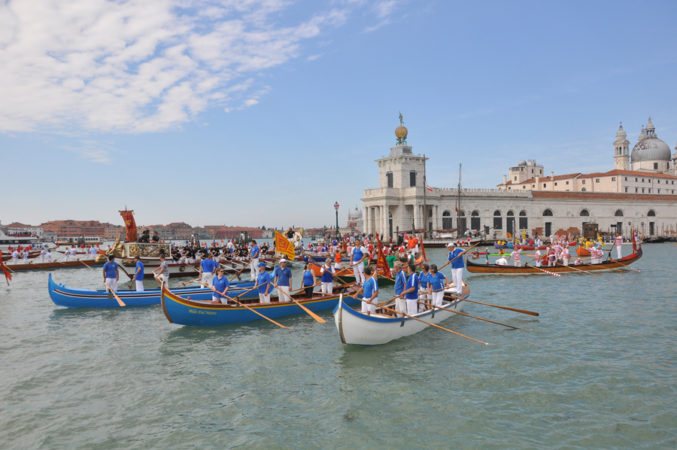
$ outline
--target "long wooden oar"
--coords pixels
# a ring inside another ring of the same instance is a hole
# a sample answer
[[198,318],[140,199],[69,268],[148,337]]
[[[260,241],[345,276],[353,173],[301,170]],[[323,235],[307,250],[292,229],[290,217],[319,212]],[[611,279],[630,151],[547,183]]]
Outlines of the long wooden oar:
[[[191,280],[189,280],[180,284],[178,287],[185,287],[187,284],[195,282],[200,282],[200,280],[198,277],[197,279]],[[203,283],[198,283],[201,284]]]
[[[500,325],[514,329],[519,329],[519,328],[511,325],[496,321],[491,320],[459,311],[457,311],[439,306],[435,305],[430,305],[434,308],[450,312],[464,316],[480,320],[495,324]],[[424,302],[418,301],[419,304],[425,304]]]
[[381,304],[377,304],[361,299],[361,301],[371,304],[385,310],[404,315],[404,316],[418,321],[430,326],[432,326],[443,330],[460,336],[478,343],[489,345],[489,343],[463,334],[447,328],[441,326],[431,322],[426,321],[417,317],[413,316],[403,312],[399,312],[391,308],[384,306]]
[[79,259],[77,260],[86,267],[91,270],[95,270],[94,269],[83,261]]
[[553,272],[540,268],[536,266],[529,265],[527,262],[525,265],[527,267],[533,268],[550,275],[556,277],[561,277],[561,274]]
[[[288,297],[315,320],[321,323],[326,323],[326,321],[296,300],[292,295],[295,292],[299,292],[305,289],[305,287],[295,291],[291,292],[288,294],[278,288],[278,296],[282,294]],[[276,289],[279,286],[274,285]],[[317,285],[316,283],[313,287]]]
[[448,261],[442,266],[438,268],[438,272],[451,263],[457,259],[461,257],[467,252],[481,243],[479,241],[468,248],[452,259]]
[[524,314],[535,316],[540,316],[539,312],[534,312],[532,311],[513,308],[504,306],[487,303],[479,301],[472,300],[467,298],[463,298],[460,300],[475,303],[498,308],[512,311]]
[[120,307],[125,307],[126,305],[114,291],[107,285],[106,286],[107,290],[114,296]]

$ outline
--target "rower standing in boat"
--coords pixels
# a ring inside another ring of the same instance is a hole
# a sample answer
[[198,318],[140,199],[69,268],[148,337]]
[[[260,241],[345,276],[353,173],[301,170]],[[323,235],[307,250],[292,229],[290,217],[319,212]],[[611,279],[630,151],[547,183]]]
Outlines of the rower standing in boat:
[[407,264],[407,280],[404,292],[402,293],[405,295],[407,311],[407,314],[413,315],[418,313],[418,293],[420,281],[418,274],[416,272],[416,268],[414,264]]
[[360,242],[356,241],[351,253],[352,257],[351,259],[355,278],[357,285],[363,285],[365,281],[364,265],[363,263],[367,256],[367,251],[365,247],[361,246]]
[[313,273],[311,269],[311,263],[309,262],[305,264],[302,280],[303,286],[305,290],[306,297],[311,298],[313,295],[313,291],[315,283],[315,278]]
[[376,304],[378,301],[378,290],[379,292],[378,284],[373,272],[372,268],[368,266],[365,269],[365,275],[368,277],[363,286],[363,301],[361,304],[361,312],[367,314],[376,313]]
[[47,256],[46,254],[47,260],[50,264],[52,261],[52,256],[51,249],[48,249],[47,252]]
[[462,283],[464,264],[462,256],[459,256],[463,253],[463,249],[459,246],[454,246],[453,243],[449,243],[447,247],[451,249],[448,256],[448,260],[451,261],[451,277],[454,284],[456,294],[461,294],[463,288]]
[[135,282],[136,292],[140,292],[144,291],[144,287],[143,282],[145,276],[144,271],[145,268],[140,256],[138,254],[135,258],[136,262],[135,272],[132,278]]
[[214,276],[214,272],[218,267],[218,265],[211,254],[208,254],[206,258],[201,261],[200,265],[199,276],[203,285],[207,285],[207,287],[211,287]]
[[406,277],[402,269],[402,264],[399,260],[394,263],[395,276],[394,274],[395,283],[394,287],[394,291],[396,298],[395,306],[395,310],[399,312],[406,312],[406,302],[402,295],[406,285]]
[[115,259],[114,255],[109,255],[108,260],[103,267],[103,282],[111,291],[116,292],[119,278],[119,271],[118,264],[113,260]]
[[432,304],[436,306],[442,306],[443,299],[444,295],[444,287],[446,283],[446,278],[442,272],[438,272],[438,267],[434,263],[431,267],[430,279],[429,277],[431,292],[432,300]]
[[226,295],[229,288],[229,282],[228,278],[224,276],[224,269],[220,268],[217,271],[217,276],[212,278],[212,283],[209,284],[213,292],[212,297],[212,301],[219,302],[223,304],[228,304]]
[[324,294],[333,294],[333,278],[335,271],[331,266],[331,259],[327,258],[324,265],[320,268],[321,278],[321,292]]
[[250,257],[250,279],[252,280],[256,279],[259,261],[260,253],[260,249],[255,240],[251,240]]
[[617,258],[620,260],[622,257],[622,249],[623,239],[621,235],[619,234],[618,233],[615,239],[615,243],[617,251]]
[[266,267],[265,263],[262,262],[258,264],[258,274],[255,287],[258,287],[258,292],[260,303],[270,303],[271,276],[265,269]]
[[430,286],[429,284],[430,280],[429,265],[425,263],[421,266],[422,270],[419,276],[420,283],[419,296],[419,300],[425,304],[428,309],[430,306]]
[[274,284],[278,290],[278,302],[287,302],[291,301],[289,294],[290,292],[290,288],[292,285],[292,274],[290,268],[286,267],[287,260],[283,258],[280,261],[280,266],[276,267],[274,271]]
[[156,277],[161,279],[164,283],[168,283],[169,279],[169,271],[168,264],[165,259],[165,255],[160,255],[160,264],[157,268],[153,270],[153,273]]
[[46,256],[47,252],[46,249],[43,248],[41,251],[41,262],[44,263],[45,261]]

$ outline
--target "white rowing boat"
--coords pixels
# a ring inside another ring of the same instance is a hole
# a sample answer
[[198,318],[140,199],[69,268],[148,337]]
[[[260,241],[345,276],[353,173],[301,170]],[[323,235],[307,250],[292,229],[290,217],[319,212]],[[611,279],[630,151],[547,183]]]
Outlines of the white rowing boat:
[[[401,317],[395,317],[386,313],[377,313],[368,315],[347,305],[340,300],[333,312],[335,323],[341,340],[344,344],[367,345],[375,345],[384,344],[397,339],[417,333],[430,326],[413,318]],[[452,312],[439,309],[433,309],[420,312],[413,316],[426,322],[437,324],[456,314]],[[469,287],[464,283],[462,295],[460,299],[452,297],[448,294],[450,290],[445,291],[445,295],[442,307],[454,311],[461,311],[463,307],[463,298],[467,298],[470,292]],[[394,304],[385,305],[394,309]]]

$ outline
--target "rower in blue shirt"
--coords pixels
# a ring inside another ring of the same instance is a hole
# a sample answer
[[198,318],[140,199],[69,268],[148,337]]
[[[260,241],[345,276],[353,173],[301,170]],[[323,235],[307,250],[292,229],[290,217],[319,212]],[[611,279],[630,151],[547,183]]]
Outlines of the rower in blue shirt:
[[362,313],[370,314],[376,312],[376,304],[378,301],[378,293],[379,289],[377,281],[370,266],[365,268],[365,274],[367,278],[362,288],[363,292],[363,300],[361,304],[361,309]]
[[250,279],[253,280],[257,278],[258,272],[258,267],[260,255],[260,249],[255,240],[251,240],[250,257]]
[[290,289],[292,285],[292,274],[290,269],[286,266],[287,260],[283,258],[280,261],[280,266],[275,268],[274,273],[274,284],[278,291],[278,301],[283,302],[287,302],[291,301],[290,294]]
[[116,292],[119,278],[119,273],[118,264],[114,260],[114,255],[109,255],[108,260],[103,267],[103,282],[111,291]]
[[405,274],[402,270],[402,264],[399,260],[394,263],[395,279],[395,283],[394,290],[396,298],[395,307],[396,311],[401,312],[406,312],[406,303],[404,299],[402,294],[405,288],[406,282],[406,278]]
[[463,249],[459,246],[455,246],[451,241],[448,245],[449,251],[448,261],[451,261],[451,272],[452,278],[454,285],[455,291],[458,295],[462,294],[463,287],[462,283],[464,264],[462,254],[464,253]]
[[212,295],[212,300],[224,304],[228,304],[228,299],[227,292],[229,288],[229,282],[228,278],[224,276],[224,271],[221,267],[217,272],[217,276],[213,278],[211,288],[214,292]]
[[257,287],[260,301],[260,303],[270,303],[270,292],[272,289],[271,281],[272,279],[271,275],[266,271],[266,264],[262,262],[258,264],[258,274],[255,287]]
[[414,264],[409,264],[407,267],[407,281],[405,289],[403,293],[405,294],[407,310],[407,314],[412,315],[417,314],[418,310],[418,293],[420,280]]
[[135,281],[136,291],[140,292],[144,291],[144,287],[143,282],[145,274],[144,273],[144,265],[139,255],[135,256],[136,263],[135,272],[133,278]]
[[444,295],[444,289],[446,281],[446,277],[442,274],[444,273],[438,271],[437,265],[432,264],[430,270],[431,268],[430,279],[430,283],[432,294],[432,304],[436,306],[442,306]]
[[429,283],[430,279],[429,266],[426,262],[421,267],[421,272],[419,276],[420,283],[419,296],[419,301],[423,302],[426,306],[426,308],[430,309],[430,304],[429,302],[430,298],[429,293],[430,295]]
[[212,287],[212,281],[214,277],[214,272],[218,267],[218,265],[211,254],[208,254],[206,258],[201,261],[200,266],[200,276],[202,284],[208,287]]
[[306,263],[303,274],[303,286],[305,289],[305,294],[307,298],[311,298],[313,294],[313,290],[315,285],[315,277],[311,269],[311,263]]
[[335,270],[331,265],[331,258],[326,258],[325,263],[320,270],[321,272],[321,292],[324,294],[333,294],[333,278],[335,274]]

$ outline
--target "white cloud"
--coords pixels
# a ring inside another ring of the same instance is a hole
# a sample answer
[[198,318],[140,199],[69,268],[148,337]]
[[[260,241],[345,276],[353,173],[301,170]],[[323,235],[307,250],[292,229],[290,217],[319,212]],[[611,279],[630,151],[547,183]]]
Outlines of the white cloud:
[[76,154],[85,159],[98,164],[111,164],[110,149],[108,145],[99,143],[95,141],[85,140],[76,145],[70,145],[62,147],[67,151]]
[[[298,56],[302,42],[319,36],[325,28],[345,24],[350,5],[346,5],[310,16],[300,23],[284,26],[274,22],[290,2],[279,0],[120,0],[42,0],[35,1],[0,2],[0,132],[41,130],[82,129],[86,131],[147,132],[162,130],[185,123],[210,106],[220,106],[225,110],[255,105],[267,88],[259,85],[256,76],[260,72],[285,63]],[[94,153],[91,159],[101,163],[106,157]]]

